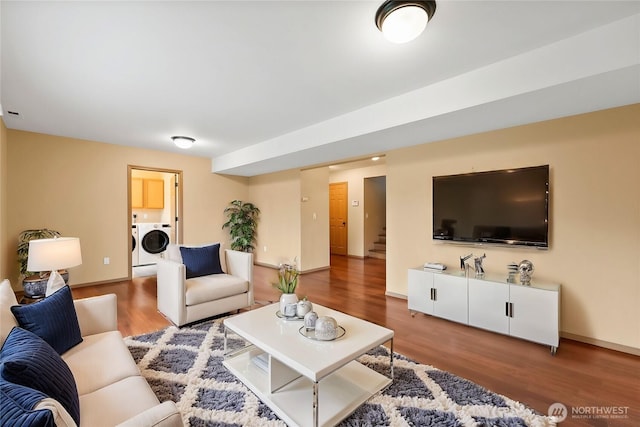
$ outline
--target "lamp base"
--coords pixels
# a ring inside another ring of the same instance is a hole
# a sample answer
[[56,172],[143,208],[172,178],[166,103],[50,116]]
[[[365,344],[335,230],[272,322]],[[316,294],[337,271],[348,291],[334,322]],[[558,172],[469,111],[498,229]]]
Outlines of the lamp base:
[[[45,296],[47,289],[47,285],[50,276],[48,272],[43,278],[38,274],[32,275],[25,278],[22,283],[23,287],[24,296],[28,298],[35,299],[42,298]],[[68,283],[69,277],[69,273],[65,270],[61,270],[60,273],[65,283]]]

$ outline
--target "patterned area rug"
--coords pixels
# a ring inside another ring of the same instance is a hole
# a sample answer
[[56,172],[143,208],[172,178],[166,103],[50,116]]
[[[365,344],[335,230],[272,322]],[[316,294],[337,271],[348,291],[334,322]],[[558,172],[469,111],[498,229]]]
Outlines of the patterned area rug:
[[[286,426],[279,418],[223,366],[223,332],[222,319],[216,319],[193,326],[180,328],[171,326],[161,331],[125,339],[133,357],[160,401],[173,400],[181,411],[187,427]],[[538,414],[520,403],[487,390],[467,380],[429,366],[416,363],[397,353],[394,357],[395,381],[384,391],[374,396],[340,424],[341,427],[354,426],[498,426],[502,427],[539,426],[556,426],[553,418]],[[386,375],[389,371],[389,357],[387,348],[381,346],[358,358],[360,362]],[[229,348],[239,348],[245,345],[244,340],[229,334],[228,343]]]

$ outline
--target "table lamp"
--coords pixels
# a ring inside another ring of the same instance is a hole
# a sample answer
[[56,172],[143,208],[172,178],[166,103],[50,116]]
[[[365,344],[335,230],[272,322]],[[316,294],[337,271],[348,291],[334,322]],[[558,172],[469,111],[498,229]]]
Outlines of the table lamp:
[[27,269],[30,271],[38,271],[40,272],[51,271],[47,284],[46,297],[65,285],[64,280],[58,271],[76,266],[82,264],[82,260],[80,246],[79,238],[73,237],[58,237],[47,239],[34,239],[29,242],[29,247]]

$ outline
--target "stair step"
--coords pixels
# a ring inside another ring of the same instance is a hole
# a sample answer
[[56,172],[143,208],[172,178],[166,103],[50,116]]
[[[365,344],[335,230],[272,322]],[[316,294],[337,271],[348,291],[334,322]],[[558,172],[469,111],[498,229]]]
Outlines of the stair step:
[[386,259],[386,226],[382,228],[382,232],[378,234],[378,240],[375,242],[373,242],[373,248],[368,251],[368,256],[373,258]]
[[373,246],[373,250],[379,250],[386,251],[386,243],[384,242],[374,242]]
[[382,259],[386,259],[386,251],[378,250],[377,250],[373,249],[375,250],[370,250],[368,251],[369,257],[374,258]]

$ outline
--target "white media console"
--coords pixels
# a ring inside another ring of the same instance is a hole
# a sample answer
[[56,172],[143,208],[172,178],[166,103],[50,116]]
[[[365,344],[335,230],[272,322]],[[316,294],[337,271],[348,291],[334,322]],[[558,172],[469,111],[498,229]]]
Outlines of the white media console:
[[556,354],[559,342],[560,296],[561,285],[556,284],[542,284],[532,282],[531,287],[505,281],[496,276],[486,275],[482,277],[475,277],[462,271],[452,272],[415,268],[408,271],[408,307],[413,316],[419,312],[480,328],[551,346],[551,354]]

